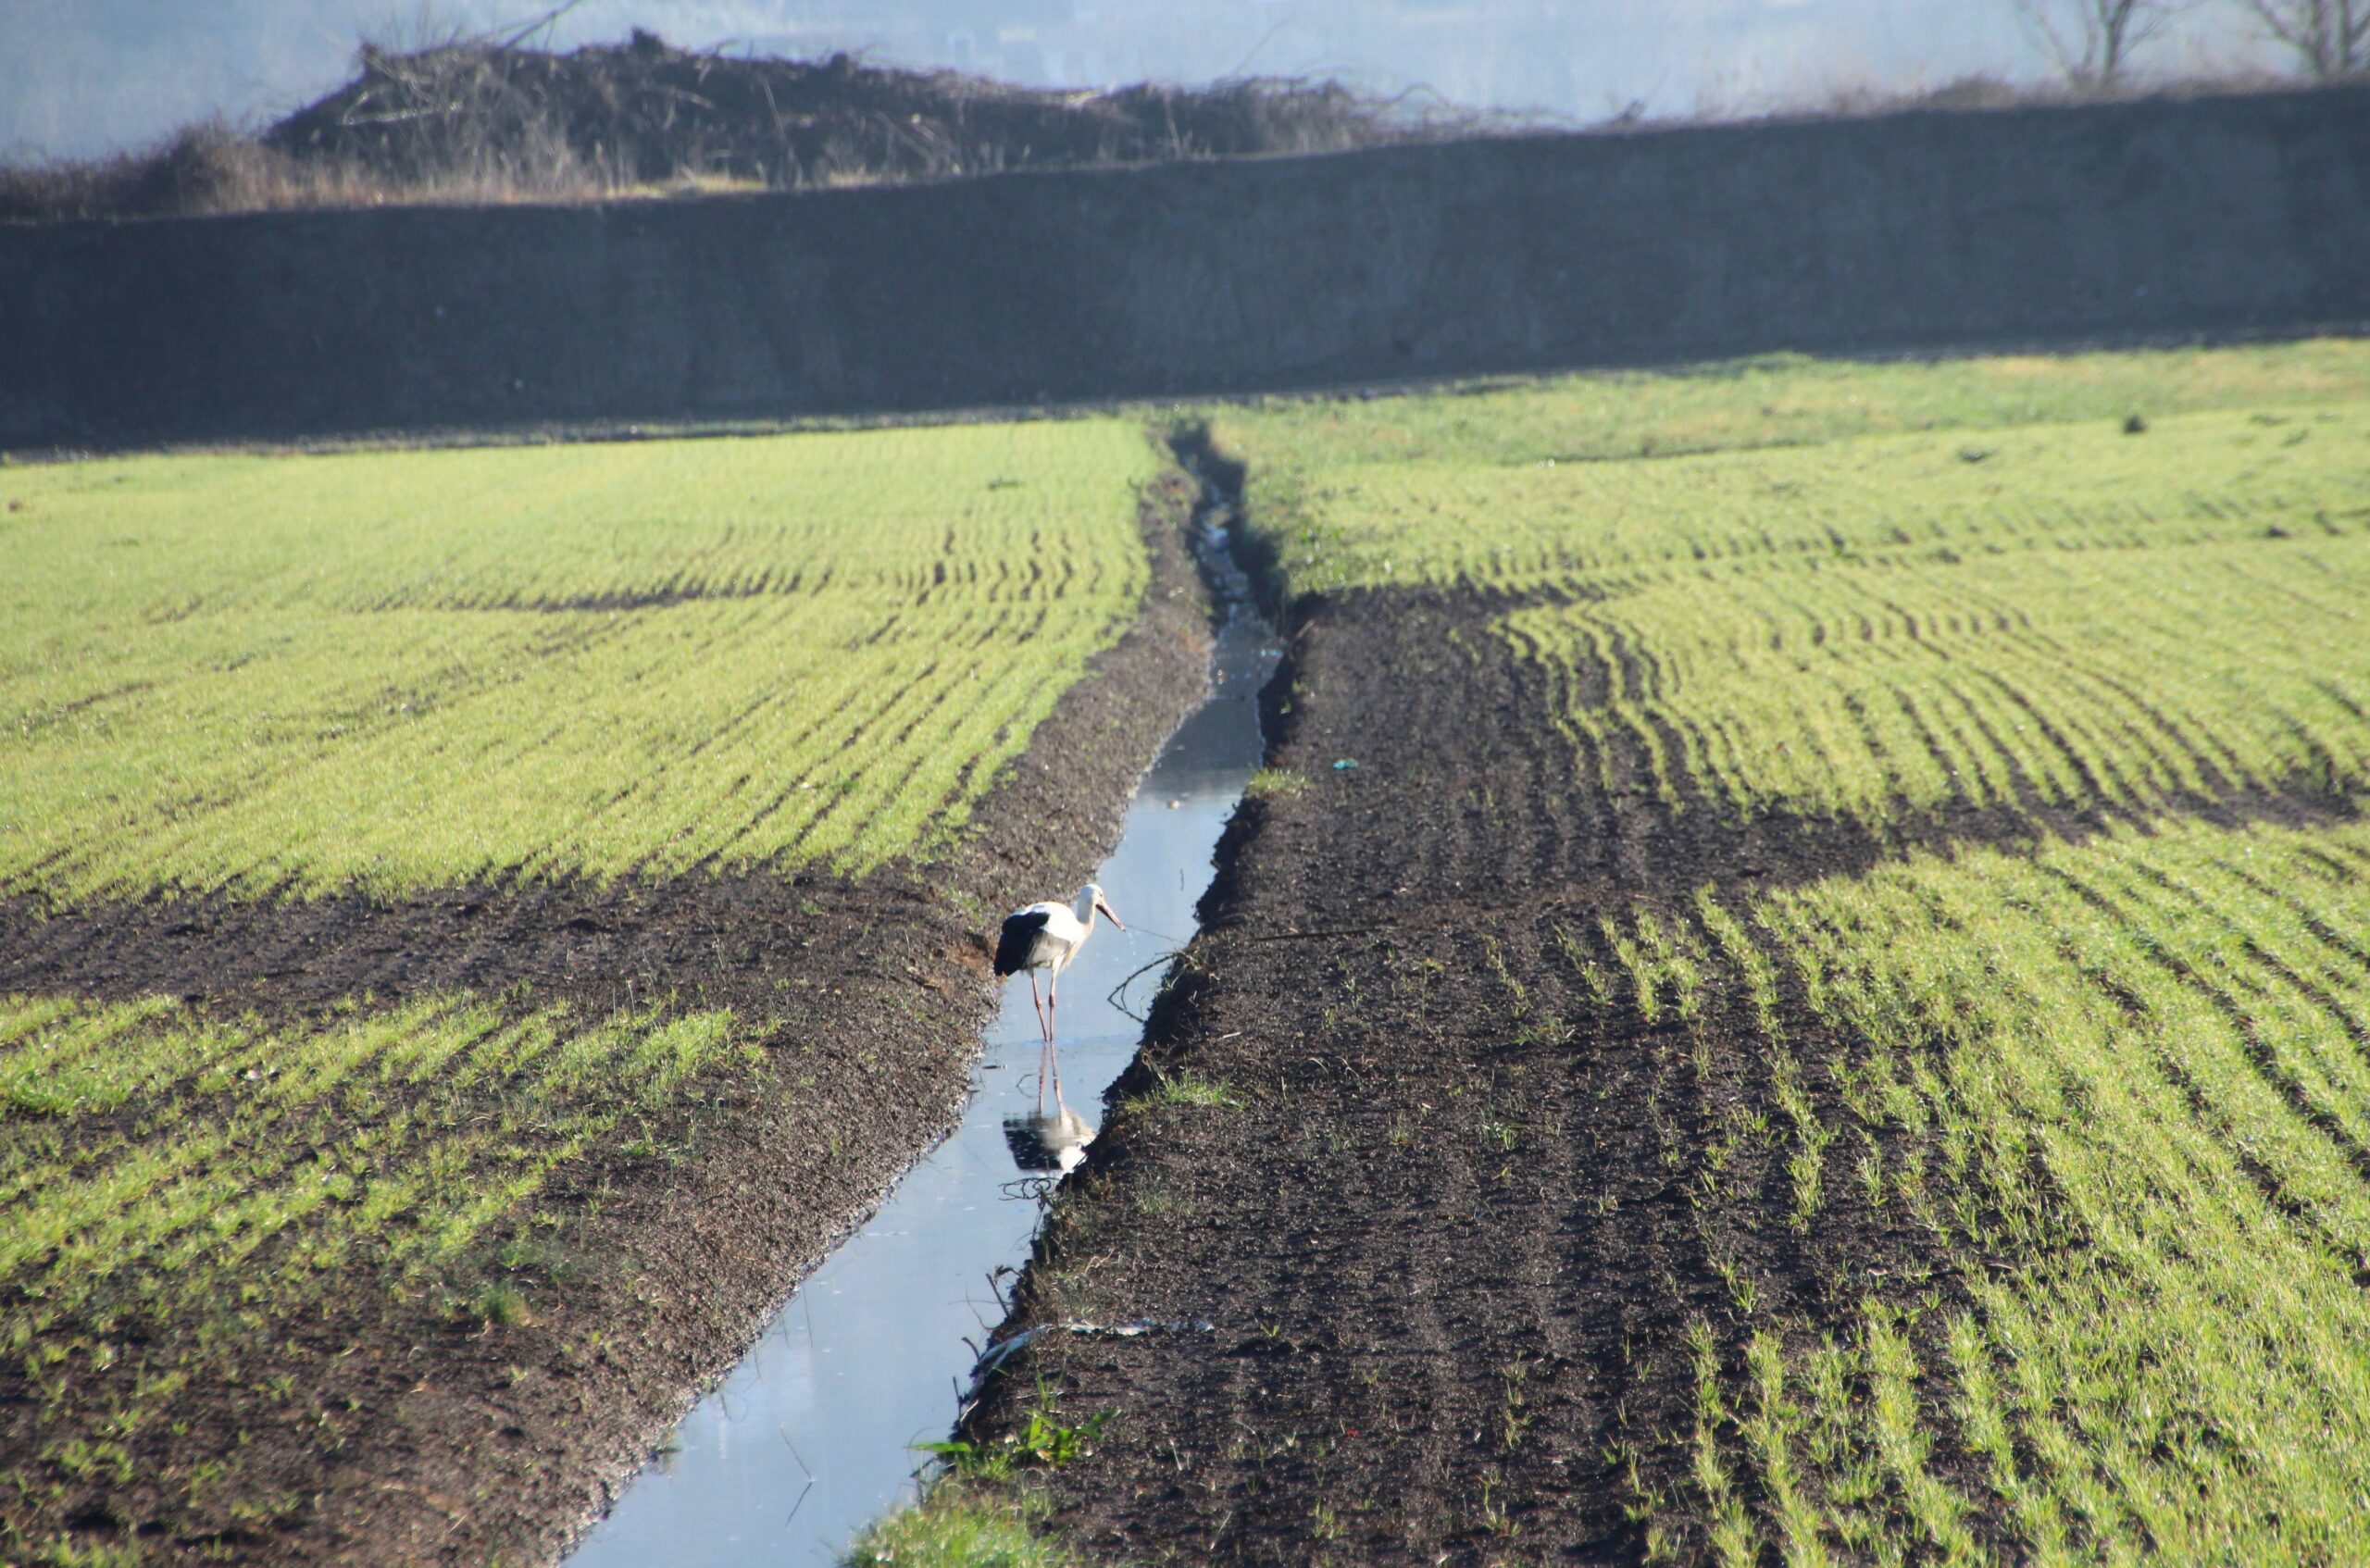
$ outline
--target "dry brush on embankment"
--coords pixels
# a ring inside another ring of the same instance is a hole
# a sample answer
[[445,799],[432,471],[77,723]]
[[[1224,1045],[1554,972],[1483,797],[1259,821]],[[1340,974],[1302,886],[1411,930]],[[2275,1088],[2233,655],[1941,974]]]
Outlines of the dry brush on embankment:
[[1461,397],[1274,406],[1222,415],[1218,441],[1248,465],[1247,520],[1291,610],[1291,653],[1269,694],[1271,767],[1223,846],[1220,877],[1087,1168],[1061,1192],[1005,1331],[1063,1322],[1005,1360],[967,1434],[993,1454],[1048,1408],[1093,1451],[1025,1475],[1053,1533],[1089,1558],[1252,1562],[2023,1561],[2143,1549],[2194,1560],[2326,1562],[2359,1554],[2362,1224],[2370,989],[2362,801],[2370,780],[2364,355],[2358,342],[2261,351],[1860,367],[1790,363],[1559,382]]
[[13,1561],[476,1562],[551,1556],[607,1499],[701,1382],[727,1368],[792,1285],[954,1116],[991,991],[979,933],[990,912],[1092,865],[1139,772],[1205,679],[1203,602],[1181,541],[1190,490],[1130,423],[1091,422],[603,447],[132,459],[11,471],[12,616],[0,943],[1,1553]]

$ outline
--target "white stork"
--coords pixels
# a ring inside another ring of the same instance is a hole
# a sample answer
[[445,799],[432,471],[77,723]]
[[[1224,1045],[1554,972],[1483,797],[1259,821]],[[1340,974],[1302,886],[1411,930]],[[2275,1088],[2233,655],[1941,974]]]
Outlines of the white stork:
[[[993,965],[999,978],[1025,970],[1029,974],[1032,997],[1042,1032],[1039,1096],[1041,1112],[1049,1077],[1060,1104],[1060,1091],[1054,1039],[1054,1019],[1059,973],[1076,956],[1091,934],[1098,913],[1124,932],[1125,925],[1109,906],[1099,885],[1089,882],[1079,892],[1073,906],[1052,902],[1035,903],[1014,912],[1003,923]],[[1036,977],[1040,969],[1050,972],[1046,992],[1041,1000]]]

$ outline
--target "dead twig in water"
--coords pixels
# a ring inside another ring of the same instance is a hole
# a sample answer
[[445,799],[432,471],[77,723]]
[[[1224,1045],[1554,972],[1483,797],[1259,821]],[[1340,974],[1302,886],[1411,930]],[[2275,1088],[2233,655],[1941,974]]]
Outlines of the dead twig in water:
[[1185,949],[1179,948],[1166,952],[1123,977],[1106,995],[1106,1003],[1140,1024],[1149,1023],[1148,1014],[1141,1014],[1129,1008],[1121,999],[1128,987],[1137,978],[1151,970],[1170,964],[1185,957]]

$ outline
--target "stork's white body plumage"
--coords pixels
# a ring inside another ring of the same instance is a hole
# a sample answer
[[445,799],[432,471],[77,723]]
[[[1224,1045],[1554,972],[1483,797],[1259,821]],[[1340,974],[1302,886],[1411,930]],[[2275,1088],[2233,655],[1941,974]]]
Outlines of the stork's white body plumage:
[[[1044,901],[1016,911],[1002,923],[994,966],[999,977],[1026,970],[1029,975],[1032,996],[1042,1031],[1039,1099],[1042,1110],[1045,1085],[1051,1080],[1058,1105],[1060,1095],[1054,1034],[1058,975],[1075,958],[1091,934],[1098,913],[1124,932],[1126,927],[1105,900],[1100,886],[1086,884],[1071,905]],[[1041,998],[1036,983],[1040,969],[1048,972],[1047,989]]]
[[1083,919],[1068,905],[1049,902],[1026,906],[1007,918],[1007,924],[1014,920],[1035,926],[1025,956],[1017,967],[1030,970],[1044,969],[1056,976],[1083,944],[1091,928],[1091,909],[1088,919]]

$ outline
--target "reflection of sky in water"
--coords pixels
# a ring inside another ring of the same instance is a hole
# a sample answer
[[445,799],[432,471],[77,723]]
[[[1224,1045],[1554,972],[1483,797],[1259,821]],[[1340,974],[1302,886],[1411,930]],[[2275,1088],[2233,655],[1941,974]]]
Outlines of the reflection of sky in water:
[[[1038,1031],[1025,982],[1013,983],[992,1027],[962,1126],[914,1170],[862,1231],[808,1278],[726,1382],[680,1424],[672,1460],[646,1470],[569,1561],[570,1568],[700,1568],[831,1562],[854,1534],[910,1489],[914,1443],[945,1437],[977,1346],[1003,1315],[988,1276],[1026,1260],[1038,1208],[1003,1191],[1021,1176],[1006,1120],[1035,1118]],[[1099,1091],[1127,1067],[1141,1039],[1141,1025],[1105,1001],[1114,986],[1189,938],[1218,833],[1260,755],[1255,694],[1272,663],[1254,626],[1230,628],[1218,651],[1221,691],[1173,737],[1128,811],[1122,841],[1097,877],[1129,930],[1103,924],[1062,977],[1061,1065],[1079,1126],[1028,1129],[1061,1169],[1060,1142],[1100,1119]],[[1157,967],[1133,981],[1125,1000],[1140,1013],[1158,980]]]

